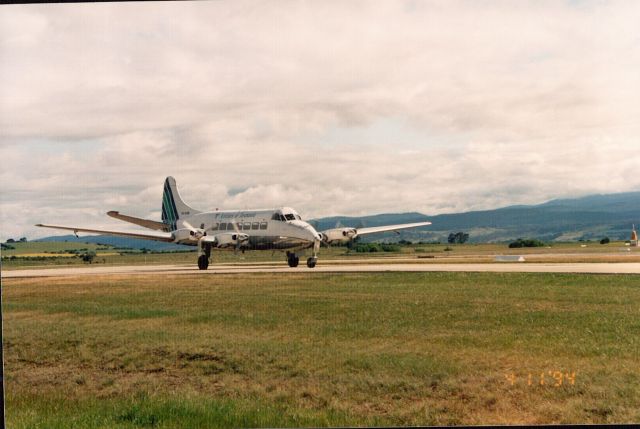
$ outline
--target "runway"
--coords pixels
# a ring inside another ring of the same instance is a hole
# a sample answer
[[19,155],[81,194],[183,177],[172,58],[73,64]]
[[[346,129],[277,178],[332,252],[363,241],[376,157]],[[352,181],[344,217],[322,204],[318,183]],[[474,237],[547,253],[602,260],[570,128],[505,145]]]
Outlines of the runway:
[[640,263],[513,263],[388,263],[362,264],[347,263],[319,264],[313,269],[302,266],[291,268],[283,264],[274,263],[248,264],[212,264],[207,271],[200,270],[194,265],[141,265],[119,266],[94,266],[9,270],[2,270],[2,278],[50,277],[69,276],[116,275],[206,275],[256,273],[333,273],[356,272],[491,272],[504,273],[508,272],[547,273],[585,273],[608,274],[640,274]]

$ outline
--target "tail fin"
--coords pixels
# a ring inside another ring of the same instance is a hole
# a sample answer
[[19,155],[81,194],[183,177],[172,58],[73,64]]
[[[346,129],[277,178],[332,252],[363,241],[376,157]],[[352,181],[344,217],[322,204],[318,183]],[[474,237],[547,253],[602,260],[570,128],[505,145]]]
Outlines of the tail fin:
[[176,223],[179,218],[199,213],[201,212],[194,209],[185,204],[181,198],[178,192],[175,179],[170,176],[165,179],[163,194],[162,205],[162,221],[170,227],[168,228],[172,231],[176,229]]

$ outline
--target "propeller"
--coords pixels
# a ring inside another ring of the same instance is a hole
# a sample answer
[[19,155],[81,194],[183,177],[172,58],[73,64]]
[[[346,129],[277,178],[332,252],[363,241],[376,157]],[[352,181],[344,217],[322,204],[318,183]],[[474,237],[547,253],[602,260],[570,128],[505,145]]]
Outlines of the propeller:
[[328,238],[324,233],[320,232],[319,233],[321,237],[320,244],[321,245],[323,245],[329,248],[331,247],[329,241],[328,243]]
[[319,241],[319,245],[321,246],[323,245],[327,247],[329,249],[330,245],[328,241],[328,237],[324,233],[319,231],[320,225],[318,221],[319,220],[309,220],[308,223],[320,234],[321,238]]
[[192,226],[189,222],[183,220],[183,224],[191,231],[190,234],[193,238],[193,239],[198,240],[203,237],[207,235],[205,230],[201,228],[196,228]]
[[241,245],[241,237],[246,236],[247,236],[246,239],[242,240],[243,242],[248,239],[248,235],[240,232],[237,226],[236,220],[234,217],[231,221],[232,226],[236,234],[236,244],[234,248],[234,254],[237,254],[238,249],[240,249]]

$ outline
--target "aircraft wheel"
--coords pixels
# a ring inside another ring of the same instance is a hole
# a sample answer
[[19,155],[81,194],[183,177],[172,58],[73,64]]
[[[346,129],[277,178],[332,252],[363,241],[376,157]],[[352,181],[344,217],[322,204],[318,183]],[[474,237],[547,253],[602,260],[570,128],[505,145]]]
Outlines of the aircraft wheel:
[[295,253],[291,253],[289,254],[288,255],[287,260],[289,267],[297,267],[299,263],[299,257],[294,254]]
[[317,258],[311,257],[307,259],[307,265],[309,268],[313,268],[315,267],[317,262]]
[[201,270],[206,270],[208,267],[209,263],[208,259],[206,255],[200,255],[198,259],[198,268]]

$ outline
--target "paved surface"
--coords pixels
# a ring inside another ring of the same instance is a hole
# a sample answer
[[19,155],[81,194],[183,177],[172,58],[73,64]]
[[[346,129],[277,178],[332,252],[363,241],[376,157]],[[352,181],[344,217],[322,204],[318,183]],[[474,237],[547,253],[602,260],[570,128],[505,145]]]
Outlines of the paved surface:
[[199,271],[195,265],[150,265],[116,266],[67,267],[61,268],[31,269],[3,271],[1,278],[74,276],[123,274],[162,275],[171,275],[194,274],[208,275],[234,273],[268,273],[279,272],[283,273],[344,272],[536,272],[559,273],[613,273],[640,274],[640,263],[528,263],[506,262],[504,263],[390,263],[360,264],[347,263],[319,265],[312,270],[302,264],[296,268],[290,268],[284,264],[236,264],[232,265],[212,264],[207,271]]

